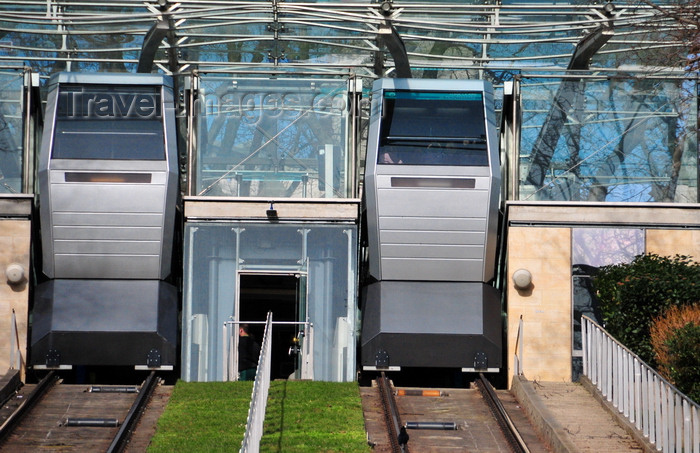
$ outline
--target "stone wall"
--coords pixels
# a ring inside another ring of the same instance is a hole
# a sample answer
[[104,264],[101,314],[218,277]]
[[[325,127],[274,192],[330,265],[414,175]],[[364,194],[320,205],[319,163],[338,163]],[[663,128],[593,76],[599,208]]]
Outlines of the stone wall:
[[[29,276],[30,262],[30,244],[31,224],[30,220],[4,219],[0,221],[0,373],[11,368],[17,368],[16,363],[11,363],[13,336],[15,345],[19,345],[21,356],[21,377],[24,381],[25,366],[27,349]],[[13,311],[17,330],[13,330]],[[19,281],[11,282],[15,279]]]
[[[531,380],[555,381],[570,380],[571,368],[571,230],[567,228],[545,228],[515,227],[508,230],[508,286],[507,290],[508,304],[508,355],[509,375],[512,375],[512,359],[514,355],[519,320],[522,315],[524,327],[523,360],[526,377]],[[519,269],[526,269],[532,274],[532,286],[525,290],[516,290],[512,278],[513,272]]]

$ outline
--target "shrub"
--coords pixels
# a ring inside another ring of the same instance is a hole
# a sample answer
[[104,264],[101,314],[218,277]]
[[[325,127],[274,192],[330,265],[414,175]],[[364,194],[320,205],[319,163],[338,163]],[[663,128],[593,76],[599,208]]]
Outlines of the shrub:
[[670,362],[669,365],[671,382],[682,392],[695,401],[700,401],[700,324],[689,323],[677,330],[667,342]]
[[682,307],[674,306],[658,317],[654,319],[650,327],[651,341],[659,373],[667,379],[672,381],[671,372],[672,365],[671,361],[672,353],[669,349],[669,344],[671,340],[675,336],[677,331],[689,324],[700,325],[700,305],[696,304]]
[[651,254],[637,256],[631,263],[620,264],[601,267],[594,279],[594,283],[604,324],[607,331],[651,366],[657,366],[650,340],[650,325],[653,319],[665,312],[669,307],[689,305],[700,301],[700,264],[692,261],[690,257],[678,255],[672,258]]

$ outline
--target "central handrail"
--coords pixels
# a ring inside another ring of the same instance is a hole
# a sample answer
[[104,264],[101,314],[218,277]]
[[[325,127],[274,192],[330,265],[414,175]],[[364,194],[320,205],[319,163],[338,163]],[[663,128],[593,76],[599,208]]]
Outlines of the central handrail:
[[[233,320],[224,322],[223,327],[223,343],[224,347],[222,360],[223,376],[224,381],[238,380],[238,350],[235,346],[235,339],[238,329],[231,327],[242,325],[240,324],[257,325],[266,324],[266,321],[236,321]],[[313,323],[309,321],[273,321],[270,325],[275,326],[293,325],[291,326],[303,326],[304,328],[299,335],[304,335],[308,338],[304,343],[306,356],[313,341]],[[312,370],[307,370],[301,378],[313,378]],[[305,368],[310,368],[310,364]]]
[[272,312],[268,312],[258,364],[254,383],[251,398],[244,437],[241,446],[240,453],[258,453],[260,448],[260,441],[262,437],[268,395],[270,383],[271,351]]

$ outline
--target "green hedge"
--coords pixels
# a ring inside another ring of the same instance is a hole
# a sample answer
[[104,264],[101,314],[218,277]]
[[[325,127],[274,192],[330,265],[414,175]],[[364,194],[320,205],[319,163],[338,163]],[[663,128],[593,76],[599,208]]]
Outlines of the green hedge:
[[683,327],[675,331],[667,341],[669,356],[669,362],[668,366],[671,380],[678,389],[696,402],[700,401],[700,325],[689,323]]
[[650,365],[656,367],[656,362],[650,340],[650,325],[653,319],[663,313],[670,307],[687,305],[700,301],[700,265],[687,256],[664,257],[654,254],[638,255],[631,263],[619,264],[601,267],[599,271],[594,277],[594,286],[596,290],[605,328],[608,332]]

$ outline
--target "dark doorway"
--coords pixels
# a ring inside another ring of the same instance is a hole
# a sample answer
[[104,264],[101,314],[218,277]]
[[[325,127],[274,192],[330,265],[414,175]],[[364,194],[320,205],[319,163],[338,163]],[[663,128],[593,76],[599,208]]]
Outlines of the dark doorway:
[[[240,312],[239,321],[244,322],[265,322],[269,310],[273,313],[273,323],[282,322],[295,322],[299,320],[299,279],[296,275],[280,274],[240,274]],[[271,343],[271,379],[286,379],[296,371],[296,357],[289,354],[290,347],[299,327],[295,325],[281,325],[273,324]],[[258,343],[262,343],[264,328],[264,324],[250,324],[250,331]]]

